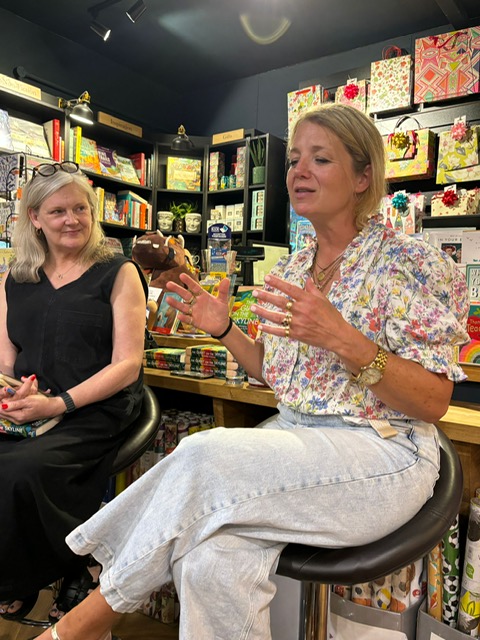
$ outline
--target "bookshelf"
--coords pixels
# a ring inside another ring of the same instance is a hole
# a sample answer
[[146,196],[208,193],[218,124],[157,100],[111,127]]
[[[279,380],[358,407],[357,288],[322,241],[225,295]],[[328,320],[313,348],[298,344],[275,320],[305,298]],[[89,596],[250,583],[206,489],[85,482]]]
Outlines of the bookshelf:
[[[40,126],[49,121],[59,120],[59,134],[63,142],[63,158],[76,160],[96,188],[112,194],[115,201],[120,192],[131,192],[147,205],[135,204],[135,217],[128,215],[120,225],[118,220],[102,221],[107,235],[122,238],[128,238],[156,227],[154,216],[155,204],[154,199],[153,178],[155,170],[155,145],[152,132],[143,131],[140,127],[122,121],[112,117],[111,122],[107,119],[103,122],[96,122],[92,125],[80,125],[81,135],[94,141],[99,145],[115,150],[116,154],[127,158],[137,154],[143,154],[149,170],[144,184],[139,184],[123,179],[119,176],[104,175],[90,168],[83,167],[80,158],[74,156],[72,131],[76,128],[62,109],[58,108],[58,99],[50,94],[35,88],[35,97],[22,95],[0,84],[0,109],[7,112],[9,117],[19,118],[23,120]],[[27,153],[24,158],[16,160],[20,167],[19,184],[24,184],[31,176],[31,168],[41,162],[53,162],[52,158],[43,158],[32,157]],[[15,208],[16,193],[12,195],[6,187],[6,177],[0,169],[0,191],[6,199],[11,199],[10,205]],[[13,152],[5,149],[0,150],[0,157]],[[125,130],[120,129],[125,124]]]

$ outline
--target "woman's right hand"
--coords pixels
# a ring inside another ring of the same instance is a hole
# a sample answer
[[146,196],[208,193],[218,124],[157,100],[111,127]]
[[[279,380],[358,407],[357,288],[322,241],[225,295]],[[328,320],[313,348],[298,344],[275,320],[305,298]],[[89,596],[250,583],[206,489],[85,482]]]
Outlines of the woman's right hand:
[[166,286],[167,290],[177,294],[181,297],[182,301],[167,296],[167,302],[180,312],[179,319],[183,322],[194,325],[195,327],[212,335],[220,335],[226,330],[229,322],[229,292],[230,282],[228,278],[223,279],[218,286],[218,295],[214,296],[203,289],[198,282],[186,274],[180,274],[180,279],[184,283],[185,288],[172,281],[168,282]]

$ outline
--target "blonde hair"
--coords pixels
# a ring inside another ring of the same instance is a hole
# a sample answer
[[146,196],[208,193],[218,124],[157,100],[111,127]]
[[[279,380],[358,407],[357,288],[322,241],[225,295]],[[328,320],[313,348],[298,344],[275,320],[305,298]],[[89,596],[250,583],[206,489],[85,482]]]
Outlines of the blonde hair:
[[382,137],[371,119],[363,113],[348,105],[328,103],[318,108],[304,112],[297,119],[290,133],[287,148],[289,154],[298,126],[304,122],[310,122],[328,129],[340,139],[352,159],[355,173],[359,176],[369,164],[371,168],[370,184],[364,192],[357,194],[355,210],[356,226],[360,230],[367,224],[368,220],[378,212],[381,200],[386,193],[385,168],[385,153]]
[[28,214],[29,208],[38,211],[45,200],[63,187],[72,184],[79,188],[85,194],[90,208],[92,219],[92,226],[90,236],[80,255],[80,261],[85,264],[93,261],[98,262],[107,261],[113,254],[112,250],[106,245],[104,232],[98,220],[98,208],[96,194],[86,178],[81,172],[75,173],[68,173],[60,169],[50,176],[44,176],[38,175],[29,181],[23,190],[20,202],[19,213],[12,236],[12,245],[15,251],[15,258],[11,270],[12,276],[16,282],[40,282],[39,269],[44,265],[48,252],[48,245],[43,232],[38,233]]

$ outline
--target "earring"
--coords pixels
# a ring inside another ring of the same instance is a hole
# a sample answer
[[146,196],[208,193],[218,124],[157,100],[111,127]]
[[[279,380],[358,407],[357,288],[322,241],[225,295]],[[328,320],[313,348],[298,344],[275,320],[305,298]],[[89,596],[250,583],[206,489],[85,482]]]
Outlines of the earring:
[[42,232],[42,229],[40,228],[36,228],[36,231],[35,232],[37,236],[41,236]]

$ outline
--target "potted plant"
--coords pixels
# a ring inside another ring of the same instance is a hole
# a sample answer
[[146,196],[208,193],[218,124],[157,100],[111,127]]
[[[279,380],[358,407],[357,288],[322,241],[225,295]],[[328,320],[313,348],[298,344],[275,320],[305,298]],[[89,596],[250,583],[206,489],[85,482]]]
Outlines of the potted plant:
[[264,138],[258,138],[250,142],[249,151],[253,163],[252,176],[252,184],[260,184],[265,182],[265,157],[266,153],[265,142]]
[[197,203],[187,202],[182,202],[178,204],[173,201],[170,205],[170,210],[173,215],[173,230],[176,232],[181,232],[185,231],[185,216],[189,213],[193,213],[197,211]]

